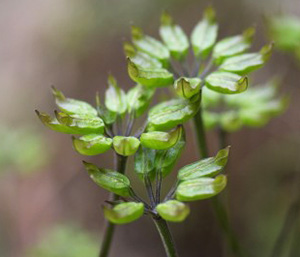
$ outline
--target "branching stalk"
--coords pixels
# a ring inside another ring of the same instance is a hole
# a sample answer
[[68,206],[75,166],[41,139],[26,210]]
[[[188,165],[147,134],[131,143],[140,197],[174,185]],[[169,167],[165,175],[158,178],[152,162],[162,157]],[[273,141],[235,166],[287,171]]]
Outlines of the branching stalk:
[[153,218],[153,220],[159,233],[165,249],[167,256],[168,257],[178,257],[178,255],[175,246],[174,241],[171,234],[166,221],[161,218]]
[[[99,257],[107,257],[111,246],[112,240],[114,233],[115,225],[109,221],[105,220],[105,226],[103,236],[103,241],[102,239],[100,250]],[[126,169],[127,157],[119,155],[115,153],[115,168],[119,173],[124,174]],[[109,200],[111,201],[115,201],[119,200],[119,196],[114,194],[110,194]]]

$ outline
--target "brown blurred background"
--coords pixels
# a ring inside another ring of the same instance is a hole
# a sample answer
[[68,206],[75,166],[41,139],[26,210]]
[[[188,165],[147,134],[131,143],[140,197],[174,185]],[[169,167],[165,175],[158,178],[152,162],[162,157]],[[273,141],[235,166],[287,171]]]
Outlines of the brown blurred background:
[[[72,150],[70,137],[46,129],[34,114],[35,108],[50,113],[55,108],[49,86],[54,85],[70,97],[84,100],[94,103],[95,91],[103,93],[106,87],[107,73],[112,72],[124,88],[128,89],[132,84],[128,77],[122,47],[123,39],[130,40],[130,27],[132,23],[144,28],[146,33],[157,37],[160,13],[167,9],[188,34],[201,17],[203,9],[211,3],[216,8],[220,29],[220,37],[237,34],[247,27],[256,24],[257,32],[254,46],[255,50],[267,41],[264,17],[281,13],[288,13],[300,16],[300,0],[232,0],[224,1],[165,0],[0,0],[0,118],[0,251],[0,257],[59,257],[96,256],[103,223],[101,205],[107,196],[106,192],[95,185],[88,177],[81,164],[82,158],[105,167],[112,167],[111,152],[96,158],[84,158]],[[295,197],[294,188],[300,185],[295,174],[300,173],[300,119],[299,114],[300,100],[300,67],[292,57],[276,52],[265,68],[251,76],[252,83],[263,83],[276,74],[282,76],[282,92],[291,95],[291,105],[284,115],[271,121],[267,126],[261,129],[244,129],[230,137],[232,152],[228,168],[229,174],[230,215],[235,230],[250,256],[262,257],[267,256],[281,227],[287,209]],[[192,213],[185,223],[171,225],[181,257],[210,257],[231,256],[226,252],[209,200],[192,204]],[[136,222],[118,227],[111,256],[116,257],[165,256],[161,242],[150,219],[145,217]],[[196,160],[197,154],[190,130],[188,134],[189,141],[178,167]],[[209,137],[211,155],[217,150],[216,135],[212,132]],[[132,176],[138,191],[143,193],[141,184]],[[300,238],[299,220],[293,238]],[[173,181],[171,176],[166,183],[166,187]],[[290,245],[296,239],[290,238]]]

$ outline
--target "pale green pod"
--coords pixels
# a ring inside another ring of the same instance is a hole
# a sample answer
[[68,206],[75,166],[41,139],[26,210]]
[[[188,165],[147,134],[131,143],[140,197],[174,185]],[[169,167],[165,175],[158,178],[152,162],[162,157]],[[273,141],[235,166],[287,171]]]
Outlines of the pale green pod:
[[134,137],[116,136],[113,139],[113,146],[116,152],[121,155],[123,156],[127,156],[134,155],[138,149],[140,145],[140,141],[136,138]]
[[130,202],[124,202],[126,203],[122,203],[118,204],[111,209],[104,206],[103,211],[104,209],[104,215],[106,219],[115,224],[126,224],[134,221],[140,218],[144,213],[144,206],[142,203]]
[[193,117],[197,112],[199,108],[199,102],[193,102],[183,99],[174,99],[169,101],[163,102],[157,105],[150,109],[148,119],[148,131],[160,130],[160,131],[172,129],[178,125],[184,123]]
[[109,86],[105,94],[105,104],[108,110],[119,114],[122,115],[126,112],[127,108],[126,99],[126,95],[124,91],[118,86],[116,80],[111,74],[108,79],[108,82]]
[[127,42],[126,41],[123,45],[124,51],[126,55],[126,57],[130,57],[130,58],[135,64],[144,68],[161,68],[163,67],[161,62],[158,60],[143,52],[139,51],[135,49],[134,45],[131,44]]
[[180,60],[184,59],[187,54],[188,54],[189,44],[188,38],[180,26],[174,24],[173,20],[169,14],[165,12],[164,12],[161,17],[161,25],[159,31],[161,37],[163,41],[169,50],[171,54],[175,59]]
[[205,85],[210,89],[217,92],[225,94],[235,94],[243,92],[248,88],[248,81],[247,77],[243,77],[239,75],[232,73],[228,72],[216,71],[218,72],[214,72],[207,76],[205,80]]
[[92,180],[99,186],[109,191],[121,196],[126,197],[130,195],[130,182],[128,178],[124,175],[116,171],[111,170],[107,169],[99,168],[95,165],[90,163],[84,162],[83,162],[85,167],[89,174]]
[[211,177],[216,175],[222,171],[226,164],[228,159],[229,153],[229,147],[226,148],[221,150],[220,150],[215,157],[209,157],[185,166],[179,170],[177,178],[181,181],[186,180],[193,180],[202,177]]
[[173,84],[174,78],[173,79],[173,74],[168,71],[168,70],[161,68],[145,68],[136,64],[128,57],[127,59],[127,63],[128,73],[131,79],[136,82],[144,86],[151,88],[165,87],[170,85]]
[[144,35],[143,31],[139,28],[134,26],[132,26],[132,41],[135,46],[138,50],[147,54],[154,58],[159,60],[163,65],[165,67],[167,67],[169,62],[170,57],[170,53],[167,47],[159,41],[150,36]]
[[57,106],[59,107],[61,111],[67,114],[74,115],[86,116],[91,117],[96,117],[97,115],[97,110],[89,104],[85,102],[82,101],[69,98],[66,98],[62,92],[58,90],[54,87],[52,87],[52,91],[56,101]]
[[203,19],[196,25],[192,32],[191,37],[191,43],[193,47],[193,50],[196,56],[204,58],[207,57],[216,42],[218,30],[218,26],[215,21],[215,11],[210,7],[209,7],[205,10]]
[[162,203],[158,204],[156,207],[156,209],[159,215],[164,219],[171,222],[180,222],[184,221],[189,214],[190,212],[190,208],[185,204],[179,201],[175,200],[169,200],[169,201]]
[[196,179],[184,181],[180,183],[176,191],[176,199],[180,201],[193,201],[207,199],[212,197],[220,193],[226,186],[227,181],[226,176],[222,175],[220,175],[215,178],[212,178],[204,177]]
[[149,105],[151,101],[155,91],[154,89],[147,88],[141,85],[136,85],[136,86],[130,89],[126,95],[127,99],[128,112],[130,113],[134,112],[135,117],[139,117],[140,116],[145,112]]
[[182,133],[182,126],[178,126],[177,128],[169,132],[154,131],[152,132],[143,133],[140,138],[140,140],[141,144],[145,147],[154,149],[159,150],[165,150],[170,148],[176,144],[181,137]]
[[262,67],[269,59],[271,55],[273,46],[273,44],[270,44],[265,46],[257,53],[251,53],[243,54],[235,56],[228,58],[224,61],[220,67],[220,71],[221,70],[238,74],[242,75],[247,74]]
[[68,134],[76,134],[83,135],[92,133],[96,133],[103,134],[104,130],[104,123],[100,118],[96,117],[83,117],[75,115],[68,115],[64,113],[59,113],[55,112],[56,116],[55,118],[50,116],[47,114],[36,111],[38,116],[44,125],[55,131]]
[[154,149],[146,148],[142,146],[139,149],[134,156],[134,171],[142,181],[144,181],[144,177],[147,176],[152,180],[155,178],[155,167],[156,161],[155,156],[156,158],[156,152]]
[[191,78],[181,77],[174,82],[174,88],[177,94],[178,95],[184,98],[188,99],[200,92],[201,86],[201,81],[203,81],[199,78]]
[[248,49],[250,48],[255,30],[253,27],[251,27],[244,31],[243,35],[239,35],[228,37],[227,37],[221,40],[214,46],[213,53],[213,57],[217,63],[221,63],[223,60],[225,58],[240,54],[244,52]]
[[110,138],[105,137],[102,135],[93,134],[89,134],[81,137],[77,139],[73,137],[73,145],[75,150],[79,153],[83,155],[96,155],[101,154],[107,151],[111,148],[112,143],[112,139]]

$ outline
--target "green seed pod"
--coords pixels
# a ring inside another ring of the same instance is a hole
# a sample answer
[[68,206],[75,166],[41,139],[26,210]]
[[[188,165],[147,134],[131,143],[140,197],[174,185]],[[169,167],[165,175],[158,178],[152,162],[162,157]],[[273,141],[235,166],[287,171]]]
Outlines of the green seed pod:
[[91,117],[97,117],[97,110],[89,104],[85,102],[69,98],[66,98],[62,92],[58,90],[54,87],[52,87],[52,91],[56,101],[57,106],[59,107],[61,111],[67,114],[73,115],[77,115]]
[[92,180],[99,186],[109,191],[121,196],[126,197],[130,195],[130,182],[128,178],[124,175],[116,171],[111,170],[107,169],[99,168],[95,165],[90,163],[84,162],[83,162]]
[[111,148],[112,143],[112,139],[105,137],[101,135],[94,134],[90,134],[81,137],[77,139],[73,137],[73,145],[75,150],[79,153],[83,155],[95,155],[103,153],[107,151]]
[[174,23],[172,18],[168,13],[164,12],[161,17],[161,24],[159,32],[162,39],[165,44],[169,50],[172,56],[173,57],[178,60],[183,60],[188,53],[189,46],[189,42],[187,37],[181,27],[175,24]]
[[144,133],[141,135],[140,140],[141,144],[145,147],[154,149],[159,150],[164,150],[170,148],[175,145],[180,138],[181,138],[182,132],[182,126],[178,126],[177,128],[169,132],[164,132],[156,131]]
[[190,209],[188,206],[181,202],[176,200],[169,200],[169,201],[162,203],[158,204],[156,207],[156,209],[159,215],[164,219],[171,222],[180,222],[184,221],[189,214],[190,213]]
[[169,61],[170,57],[170,53],[166,46],[159,41],[149,36],[145,35],[144,35],[143,31],[139,28],[134,26],[132,26],[132,39],[133,43],[139,51],[143,52],[158,60],[162,63],[164,67],[168,66]]
[[145,68],[136,64],[128,57],[127,59],[128,73],[131,79],[136,82],[142,85],[150,88],[165,87],[170,85],[173,84],[174,79],[173,78],[173,74],[168,71],[168,70],[161,68]]
[[184,123],[194,116],[197,112],[199,108],[199,101],[193,102],[183,99],[175,99],[169,101],[163,102],[157,105],[150,109],[148,119],[148,130],[150,131],[159,130],[163,131],[164,130],[168,130],[173,128],[180,124]]
[[148,88],[141,86],[143,85],[136,85],[135,87],[131,88],[128,92],[126,96],[127,98],[128,112],[130,113],[134,112],[136,118],[140,116],[145,112],[149,105],[151,101],[155,91],[156,90]]
[[109,87],[106,91],[105,98],[105,104],[108,110],[119,114],[122,115],[126,112],[127,108],[126,99],[126,95],[124,91],[118,86],[116,81],[114,77],[110,75],[108,78],[108,81]]
[[184,181],[180,183],[176,191],[176,199],[180,201],[192,201],[205,199],[210,198],[216,195],[222,191],[225,187],[227,182],[226,176],[222,175],[220,175],[215,178],[210,178],[204,177],[196,179]]
[[138,65],[145,68],[162,68],[162,63],[158,60],[145,53],[138,51],[137,51],[133,45],[127,42],[126,41],[123,45],[124,51],[126,55],[126,57],[130,57],[133,62]]
[[115,136],[113,139],[113,144],[115,151],[119,154],[123,156],[127,156],[134,155],[138,149],[140,144],[140,142],[137,138],[133,137]]
[[131,202],[127,202],[125,203],[121,203],[117,205],[112,209],[108,208],[104,206],[104,215],[106,219],[115,224],[126,224],[134,221],[140,218],[144,213],[144,205],[141,203]]
[[268,61],[270,57],[272,52],[273,44],[268,44],[261,49],[260,52],[243,54],[235,56],[228,58],[224,61],[220,67],[220,71],[221,70],[234,73],[241,75],[244,75],[249,73],[260,68]]
[[181,181],[184,180],[193,180],[202,177],[211,177],[216,175],[223,170],[227,162],[229,153],[229,147],[226,148],[221,150],[220,150],[215,157],[212,157],[206,158],[191,164],[185,166],[179,170],[177,178]]
[[238,35],[224,38],[216,44],[213,50],[213,56],[217,64],[220,64],[224,59],[225,58],[240,54],[244,52],[248,49],[250,48],[255,30],[253,27],[251,27],[244,31],[243,35]]
[[100,118],[96,117],[88,117],[84,116],[84,117],[76,115],[68,115],[64,113],[59,113],[55,112],[56,118],[53,118],[47,114],[36,111],[38,116],[44,125],[55,131],[68,134],[77,134],[82,135],[94,133],[103,134],[104,130],[104,123]]
[[181,77],[174,82],[174,88],[177,94],[178,95],[184,98],[190,99],[188,98],[190,98],[196,94],[199,93],[201,86],[201,79],[199,78],[189,78]]
[[191,41],[193,48],[193,50],[196,56],[204,58],[208,56],[213,47],[215,43],[217,38],[218,26],[215,21],[215,10],[210,7],[209,7],[205,10],[203,19],[196,25],[192,32],[191,37]]
[[216,71],[218,72],[214,72],[207,76],[205,80],[206,86],[210,89],[217,92],[225,94],[235,94],[243,92],[248,88],[248,78],[232,73],[228,72]]
[[149,176],[150,180],[152,181],[155,177],[155,161],[156,151],[153,149],[148,148],[140,147],[134,157],[134,171],[143,182],[145,176]]

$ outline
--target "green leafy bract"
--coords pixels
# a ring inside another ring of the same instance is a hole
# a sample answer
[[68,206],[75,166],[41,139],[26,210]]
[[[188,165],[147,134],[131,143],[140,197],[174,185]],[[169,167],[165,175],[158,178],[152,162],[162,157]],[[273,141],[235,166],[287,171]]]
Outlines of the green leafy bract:
[[143,32],[140,28],[133,26],[132,27],[132,39],[133,43],[139,51],[143,52],[157,59],[162,63],[164,67],[168,66],[169,61],[170,57],[170,53],[167,47],[165,46],[159,41],[149,36],[143,34]]
[[160,35],[163,41],[169,50],[171,54],[175,59],[180,60],[184,59],[188,52],[189,46],[188,38],[180,26],[174,24],[172,17],[167,13],[166,12],[162,14],[161,20]]
[[214,10],[210,7],[205,10],[204,14],[204,18],[198,23],[192,32],[191,37],[191,41],[195,55],[199,57],[205,58],[210,52],[217,39],[218,26],[215,21],[215,14]]
[[113,146],[116,152],[121,155],[124,156],[129,156],[135,154],[139,147],[140,143],[140,141],[136,138],[135,137],[115,136],[113,139]]
[[157,105],[150,109],[148,119],[148,130],[152,131],[155,130],[168,130],[173,128],[180,124],[182,124],[187,121],[194,116],[197,112],[199,108],[199,101],[193,102],[183,99],[174,99],[169,101],[163,102]]
[[211,177],[216,175],[223,170],[227,162],[229,153],[229,147],[226,148],[221,150],[220,150],[215,157],[212,157],[206,158],[191,164],[185,166],[179,170],[177,178],[181,181],[186,180],[191,180],[196,179],[202,177]]
[[226,176],[222,175],[220,175],[215,178],[210,178],[204,177],[192,180],[182,181],[184,182],[180,183],[176,191],[176,199],[180,201],[192,201],[205,199],[210,198],[218,194],[225,188],[227,181]]
[[108,83],[109,87],[106,92],[105,97],[105,104],[108,110],[119,114],[122,115],[126,112],[127,108],[126,99],[126,95],[124,91],[118,86],[116,81],[114,77],[110,75],[108,79]]
[[205,85],[210,89],[217,92],[225,94],[235,94],[243,92],[247,89],[248,85],[248,81],[247,77],[243,77],[239,75],[233,73],[227,72],[218,71],[212,73],[206,77],[205,81]]
[[125,202],[127,203],[122,203],[118,204],[111,209],[104,206],[104,216],[111,222],[115,224],[126,224],[134,221],[140,218],[144,213],[144,206],[142,203],[130,202]]
[[155,91],[156,90],[148,88],[141,86],[143,85],[136,85],[135,87],[131,88],[128,92],[126,96],[127,98],[127,104],[128,112],[130,113],[134,112],[135,117],[139,117],[140,116],[145,112],[149,105],[151,101]]
[[162,203],[158,204],[156,207],[156,209],[159,215],[164,219],[171,222],[181,222],[185,220],[188,215],[189,215],[190,211],[189,207],[185,204],[179,201],[175,200],[169,200],[169,201]]
[[168,86],[172,84],[174,80],[173,78],[173,74],[168,71],[168,70],[161,68],[145,68],[136,64],[129,58],[127,58],[128,70],[129,75],[132,80],[144,86],[152,88],[163,87]]
[[74,149],[78,152],[83,155],[95,155],[103,153],[107,151],[111,148],[112,143],[112,139],[110,138],[105,137],[101,135],[94,134],[90,134],[81,137],[77,139],[73,137],[73,143]]
[[99,168],[95,165],[90,163],[84,162],[83,163],[91,178],[96,184],[105,189],[116,194],[121,196],[126,197],[130,195],[130,182],[128,178],[124,175],[116,171],[115,171],[108,169]]
[[66,98],[62,92],[58,90],[54,87],[52,87],[52,91],[56,101],[57,106],[59,107],[61,111],[67,114],[73,115],[77,115],[89,117],[96,117],[97,115],[97,110],[89,104],[85,102],[69,98]]

